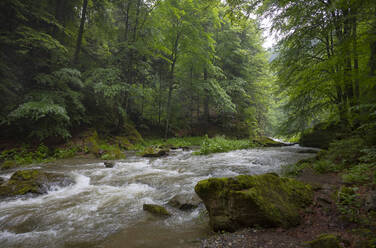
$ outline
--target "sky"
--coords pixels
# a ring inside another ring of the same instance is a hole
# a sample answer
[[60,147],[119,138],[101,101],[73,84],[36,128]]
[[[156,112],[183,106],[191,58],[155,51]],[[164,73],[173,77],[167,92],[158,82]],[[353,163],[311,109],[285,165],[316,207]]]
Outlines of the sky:
[[268,18],[262,17],[261,23],[261,27],[262,27],[264,31],[263,32],[264,41],[263,46],[266,49],[268,49],[272,47],[277,42],[276,39],[275,34],[274,34],[270,31],[271,27],[272,24],[270,19]]

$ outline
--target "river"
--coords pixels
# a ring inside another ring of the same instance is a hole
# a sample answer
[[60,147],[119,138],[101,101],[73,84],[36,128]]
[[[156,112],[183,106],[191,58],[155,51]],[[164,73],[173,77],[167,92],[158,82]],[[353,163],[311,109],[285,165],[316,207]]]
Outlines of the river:
[[[314,155],[307,153],[302,153],[306,148],[296,146],[242,150],[196,157],[191,151],[175,150],[168,157],[158,158],[144,158],[130,154],[126,159],[117,161],[114,168],[105,168],[102,161],[72,160],[62,160],[44,167],[32,166],[50,172],[64,173],[74,178],[75,184],[65,188],[57,188],[47,194],[35,198],[0,201],[0,247],[20,247],[25,248],[54,247],[129,248],[145,247],[182,248],[198,246],[201,239],[210,235],[207,217],[203,214],[204,206],[191,211],[181,211],[168,206],[167,201],[178,193],[193,193],[196,182],[211,177],[227,177],[242,174],[258,174],[268,172],[279,172],[281,165],[292,163]],[[143,203],[163,204],[172,214],[168,219],[161,219],[154,217],[142,210]],[[10,178],[11,172],[0,176],[6,178]]]

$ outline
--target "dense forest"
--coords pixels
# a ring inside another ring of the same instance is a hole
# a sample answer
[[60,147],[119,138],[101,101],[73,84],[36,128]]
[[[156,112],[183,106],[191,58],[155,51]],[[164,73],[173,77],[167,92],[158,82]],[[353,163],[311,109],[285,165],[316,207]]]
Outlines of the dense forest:
[[[1,98],[0,121],[2,137],[40,141],[69,139],[74,132],[93,127],[103,133],[116,134],[124,132],[124,125],[129,122],[141,132],[161,137],[212,134],[226,134],[241,137],[260,135],[297,135],[319,123],[338,123],[351,128],[362,126],[369,129],[374,125],[376,52],[375,31],[375,4],[371,1],[229,1],[225,3],[216,0],[160,1],[95,0],[75,1],[36,1],[7,0],[1,2],[1,58]],[[278,43],[268,54],[262,46],[263,39],[259,19],[267,17],[271,20],[273,30],[279,35]],[[271,54],[273,59],[270,67],[268,61]]]
[[249,125],[255,134],[266,131],[268,109],[271,101],[266,93],[270,91],[271,74],[268,69],[267,55],[262,47],[261,32],[258,22],[252,19],[242,18],[235,20],[231,7],[216,1],[200,1],[196,0],[180,1],[130,1],[124,0],[88,1],[30,1],[10,0],[1,3],[1,127],[1,137],[14,137],[40,141],[69,139],[75,131],[93,127],[102,133],[117,134],[124,132],[124,124],[129,123],[136,126],[139,131],[165,137],[170,136],[202,135],[214,127],[214,132],[247,136]]

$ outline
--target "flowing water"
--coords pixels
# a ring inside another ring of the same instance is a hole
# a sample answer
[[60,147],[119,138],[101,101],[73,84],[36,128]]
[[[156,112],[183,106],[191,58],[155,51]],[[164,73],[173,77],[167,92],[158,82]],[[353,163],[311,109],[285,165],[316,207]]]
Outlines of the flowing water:
[[[131,248],[136,247],[194,247],[198,245],[201,238],[207,237],[210,233],[207,217],[203,214],[204,206],[191,211],[180,211],[168,206],[167,202],[175,195],[181,193],[194,193],[194,187],[198,181],[211,177],[227,177],[242,174],[258,174],[268,172],[278,172],[282,165],[296,162],[313,155],[300,152],[305,149],[296,145],[287,147],[241,150],[204,156],[194,156],[191,151],[174,151],[168,157],[158,158],[142,158],[131,154],[125,160],[117,161],[114,168],[105,168],[102,162],[96,161],[91,162],[76,160],[58,162],[53,165],[40,167],[45,171],[63,173],[71,176],[75,180],[75,184],[65,188],[58,188],[45,195],[34,198],[0,201],[0,247],[96,247],[100,248],[117,247]],[[160,219],[152,216],[142,210],[143,203],[150,203],[164,205],[173,215],[166,219]],[[9,178],[12,174],[2,174],[1,177]]]

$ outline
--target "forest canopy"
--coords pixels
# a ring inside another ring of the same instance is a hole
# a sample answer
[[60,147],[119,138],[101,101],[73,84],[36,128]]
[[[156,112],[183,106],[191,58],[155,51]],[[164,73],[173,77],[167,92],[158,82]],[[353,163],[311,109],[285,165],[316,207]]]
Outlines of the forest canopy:
[[271,75],[268,65],[268,54],[262,47],[262,33],[258,21],[247,17],[235,19],[231,5],[215,0],[86,0],[56,1],[6,0],[0,2],[1,15],[0,26],[0,74],[0,85],[1,103],[0,115],[1,135],[5,137],[22,137],[35,140],[43,140],[51,138],[68,139],[75,130],[91,127],[106,133],[121,133],[126,123],[133,123],[138,129],[155,132],[162,136],[181,135],[202,135],[210,131],[245,136],[262,133],[266,130],[269,105]]
[[[0,4],[0,106],[1,137],[13,137],[41,141],[49,139],[68,140],[76,131],[92,128],[108,134],[118,134],[126,131],[126,125],[132,125],[142,132],[164,137],[212,134],[224,134],[239,137],[266,135],[297,135],[322,122],[339,124],[353,129],[364,127],[371,129],[375,126],[376,48],[376,3],[371,0],[313,0],[309,1],[265,0],[80,0],[63,1],[2,0]],[[260,22],[264,18],[268,18],[279,37],[278,42],[269,52],[262,47],[263,40]]]

